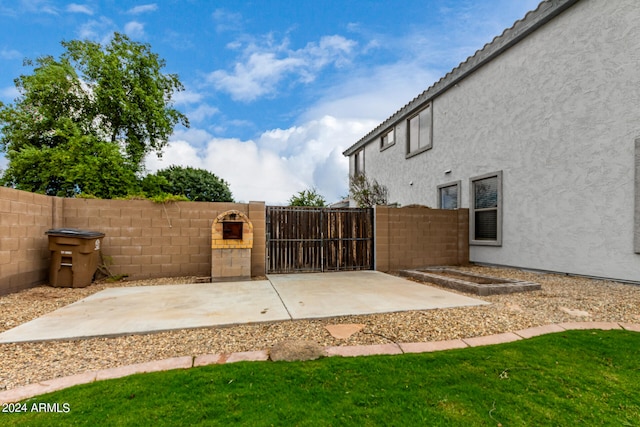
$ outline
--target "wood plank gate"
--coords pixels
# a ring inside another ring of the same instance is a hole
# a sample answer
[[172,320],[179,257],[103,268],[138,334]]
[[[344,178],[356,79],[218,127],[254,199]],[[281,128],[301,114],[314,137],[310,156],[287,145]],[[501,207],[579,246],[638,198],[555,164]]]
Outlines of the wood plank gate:
[[266,206],[266,239],[267,273],[315,272],[355,270],[373,270],[373,210],[357,208],[319,208],[297,207]]

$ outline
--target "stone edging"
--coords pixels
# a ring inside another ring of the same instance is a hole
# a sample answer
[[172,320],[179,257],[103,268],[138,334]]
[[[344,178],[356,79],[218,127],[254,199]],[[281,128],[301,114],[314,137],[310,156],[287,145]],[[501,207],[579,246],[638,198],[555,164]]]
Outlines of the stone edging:
[[[215,364],[232,363],[242,361],[265,361],[269,359],[269,350],[262,350],[225,354],[209,354],[192,357],[188,356],[178,357],[83,373],[35,383],[0,392],[0,404],[17,402],[40,395],[79,385],[102,380],[119,378],[139,373],[146,373],[178,369],[184,369]],[[494,335],[453,340],[417,343],[397,343],[370,345],[325,347],[326,353],[329,357],[336,356],[349,357],[375,355],[391,355],[407,353],[421,353],[506,343],[551,333],[575,330],[597,329],[602,330],[623,329],[629,331],[640,332],[640,324],[608,322],[566,322],[568,323],[552,324]]]

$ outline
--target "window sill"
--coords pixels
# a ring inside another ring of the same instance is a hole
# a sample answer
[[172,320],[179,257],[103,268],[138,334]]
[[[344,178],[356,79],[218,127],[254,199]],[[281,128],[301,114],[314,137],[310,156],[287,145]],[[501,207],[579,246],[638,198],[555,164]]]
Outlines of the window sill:
[[405,159],[409,159],[410,158],[418,155],[422,153],[431,149],[432,147],[432,145],[428,145],[430,146],[423,147],[413,152],[405,154]]
[[380,148],[380,152],[384,151],[394,146],[396,144],[394,143],[390,144],[384,146]]
[[499,240],[472,240],[472,238],[469,242],[469,245],[478,246],[488,246],[501,247],[503,243]]

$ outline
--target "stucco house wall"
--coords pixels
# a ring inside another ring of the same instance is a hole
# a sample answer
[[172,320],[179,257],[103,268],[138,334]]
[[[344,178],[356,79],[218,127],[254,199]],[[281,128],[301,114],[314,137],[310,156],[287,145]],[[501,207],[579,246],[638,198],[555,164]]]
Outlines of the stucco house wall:
[[[440,92],[437,86],[453,76],[446,76],[344,153],[349,156],[352,174],[355,154],[364,148],[364,173],[389,187],[390,203],[438,205],[438,185],[460,181],[460,207],[470,208],[470,178],[493,172],[502,172],[502,242],[498,246],[470,245],[470,261],[546,270],[640,282],[640,255],[634,249],[634,234],[638,235],[638,207],[640,190],[634,182],[638,167],[636,141],[640,133],[640,3],[635,0],[545,1],[513,28],[539,23],[539,27],[477,68],[465,73],[474,63],[473,57],[451,73],[464,76]],[[406,158],[407,119],[426,103],[432,108],[432,148],[412,157]],[[395,130],[395,144],[381,150],[379,138],[389,130]],[[540,18],[552,6],[565,5],[552,17]],[[491,42],[498,45],[515,36],[506,32],[501,39]]]

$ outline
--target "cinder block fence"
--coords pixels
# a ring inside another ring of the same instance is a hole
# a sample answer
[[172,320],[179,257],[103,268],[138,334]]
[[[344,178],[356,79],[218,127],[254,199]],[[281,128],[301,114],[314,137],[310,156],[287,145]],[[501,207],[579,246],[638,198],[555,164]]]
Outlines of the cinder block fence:
[[[110,200],[58,198],[0,187],[0,295],[14,292],[47,282],[50,259],[46,231],[52,228],[75,228],[98,231],[106,234],[102,244],[102,255],[112,274],[137,279],[165,276],[193,276],[210,277],[212,273],[212,224],[221,213],[234,210],[246,215],[253,225],[253,243],[251,253],[251,276],[262,276],[266,274],[266,219],[264,202],[233,203],[183,202],[159,204],[144,200]],[[387,271],[436,265],[467,264],[469,259],[468,234],[468,210],[447,211],[424,208],[394,208],[377,206],[375,210],[374,240],[375,244],[375,270]]]
[[383,206],[375,206],[375,269],[379,271],[391,271],[441,265],[464,265],[469,263],[469,209],[448,210],[432,209],[424,207],[406,207],[398,208]]
[[162,204],[141,200],[112,200],[60,198],[41,195],[0,187],[0,295],[32,287],[47,281],[50,253],[48,249],[48,240],[44,233],[51,228],[77,228],[105,232],[102,248],[103,257],[113,275],[126,275],[132,279],[166,276],[211,276],[211,227],[214,219],[221,213],[228,210],[238,210],[251,219],[254,227],[254,246],[251,256],[251,275],[258,276],[265,275],[265,202],[235,203],[181,202]]

